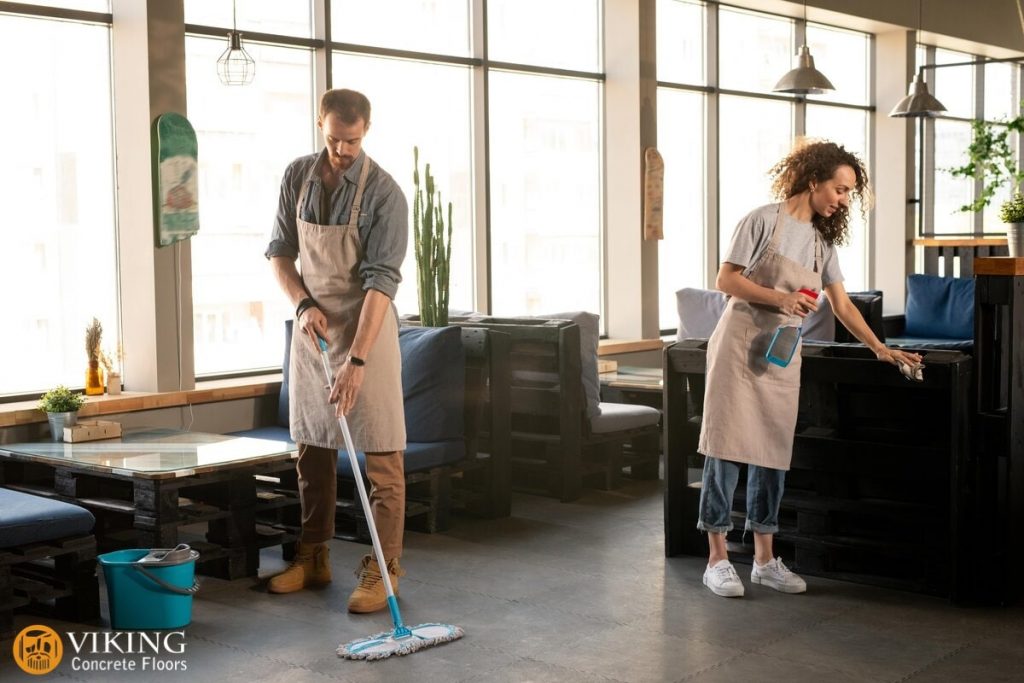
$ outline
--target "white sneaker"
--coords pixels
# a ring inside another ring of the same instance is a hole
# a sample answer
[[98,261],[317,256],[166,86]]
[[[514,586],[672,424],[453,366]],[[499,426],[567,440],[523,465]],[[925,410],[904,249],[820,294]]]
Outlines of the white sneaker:
[[744,593],[744,587],[736,571],[728,560],[722,559],[712,567],[709,565],[706,569],[703,576],[703,583],[715,594],[724,597],[742,597]]
[[780,558],[774,558],[765,565],[759,565],[755,560],[752,564],[751,583],[765,585],[781,592],[793,594],[806,592],[806,582],[799,576],[794,573],[785,566]]

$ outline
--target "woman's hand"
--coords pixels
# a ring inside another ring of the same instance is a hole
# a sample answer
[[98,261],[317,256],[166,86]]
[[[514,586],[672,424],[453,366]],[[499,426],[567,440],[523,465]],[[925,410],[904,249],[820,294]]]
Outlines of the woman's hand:
[[888,348],[883,346],[875,351],[876,356],[879,360],[887,362],[898,367],[901,363],[913,367],[921,363],[922,358],[919,354]]
[[782,293],[782,298],[778,306],[783,313],[793,316],[805,317],[810,313],[818,309],[817,300],[799,291],[790,293]]
[[329,401],[336,405],[336,416],[348,415],[355,405],[364,377],[365,370],[363,366],[357,366],[346,360],[339,370],[331,390]]

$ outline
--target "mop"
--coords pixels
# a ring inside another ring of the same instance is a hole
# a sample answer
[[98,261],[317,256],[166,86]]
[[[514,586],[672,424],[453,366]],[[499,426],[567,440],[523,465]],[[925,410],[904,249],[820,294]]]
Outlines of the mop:
[[[393,630],[354,640],[339,646],[337,653],[341,658],[374,660],[396,655],[410,654],[424,648],[455,640],[463,636],[464,632],[461,627],[437,623],[428,623],[410,627],[404,625],[393,589],[357,459],[356,452],[346,418],[342,415],[338,419],[364,513],[370,533],[374,552],[386,591],[388,607],[393,621]],[[329,390],[333,380],[325,339],[319,338],[320,353]]]

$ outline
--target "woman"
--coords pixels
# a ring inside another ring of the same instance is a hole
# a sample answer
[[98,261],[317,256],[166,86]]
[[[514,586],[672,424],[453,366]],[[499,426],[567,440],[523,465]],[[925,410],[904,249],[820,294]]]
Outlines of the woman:
[[731,299],[708,344],[708,365],[703,418],[698,451],[706,456],[702,480],[698,528],[709,533],[709,561],[702,580],[712,592],[725,597],[742,597],[745,588],[728,559],[725,534],[732,529],[730,514],[740,463],[748,463],[746,529],[754,532],[755,552],[751,581],[788,593],[804,593],[807,584],[773,555],[772,539],[778,528],[778,516],[785,476],[790,465],[799,397],[801,356],[798,348],[785,368],[767,361],[764,357],[777,327],[794,323],[817,309],[816,298],[799,290],[825,291],[837,319],[881,360],[894,364],[919,365],[920,355],[886,348],[875,336],[845,291],[835,249],[848,237],[850,200],[855,197],[865,203],[869,197],[868,176],[860,159],[832,142],[814,141],[797,147],[771,170],[773,194],[783,201],[756,209],[739,222],[715,283]]

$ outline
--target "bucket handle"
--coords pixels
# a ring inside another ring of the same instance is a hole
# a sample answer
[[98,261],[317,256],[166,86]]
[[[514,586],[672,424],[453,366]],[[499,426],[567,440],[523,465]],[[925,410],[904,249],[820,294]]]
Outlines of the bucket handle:
[[132,567],[157,584],[166,590],[176,594],[190,596],[195,594],[199,590],[200,586],[198,579],[194,579],[193,585],[189,587],[185,588],[171,584],[163,580],[143,567],[133,563]]

